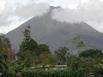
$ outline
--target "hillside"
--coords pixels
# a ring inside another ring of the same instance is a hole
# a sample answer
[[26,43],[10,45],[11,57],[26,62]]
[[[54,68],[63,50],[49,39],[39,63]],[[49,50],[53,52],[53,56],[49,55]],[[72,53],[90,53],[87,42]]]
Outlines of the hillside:
[[10,32],[6,35],[10,40],[12,44],[13,48],[14,49],[18,50],[18,45],[19,47],[21,40],[22,42],[23,37],[22,32],[25,28],[26,26],[30,25],[31,29],[31,34],[34,39],[39,42],[44,43],[50,46],[51,49],[53,49],[57,48],[61,46],[68,46],[68,45],[67,41],[71,38],[72,38],[78,35],[86,42],[86,45],[87,43],[90,47],[103,48],[103,34],[98,32],[94,29],[84,22],[78,23],[68,23],[64,22],[64,23],[56,21],[57,20],[52,19],[51,14],[51,13],[53,9],[52,7],[49,12],[40,17],[35,17],[26,22],[16,29]]

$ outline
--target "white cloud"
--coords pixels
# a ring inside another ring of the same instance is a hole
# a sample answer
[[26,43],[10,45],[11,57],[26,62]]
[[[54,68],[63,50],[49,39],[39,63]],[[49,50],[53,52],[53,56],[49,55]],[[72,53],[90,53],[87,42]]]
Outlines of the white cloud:
[[53,18],[59,21],[64,22],[71,22],[69,23],[79,22],[83,21],[91,25],[92,27],[101,32],[103,32],[103,28],[102,23],[103,25],[102,21],[103,23],[103,9],[102,11],[103,3],[102,2],[95,0],[88,1],[88,0],[86,2],[86,0],[83,2],[79,2],[78,4],[80,5],[76,7],[78,8],[76,9],[72,9],[72,10],[67,8],[65,9],[55,9],[53,12]]
[[81,18],[78,11],[76,11],[68,9],[64,9],[58,8],[60,9],[55,9],[52,14],[52,18],[58,20],[56,21],[67,22],[72,23],[81,22],[82,19]]
[[0,15],[5,8],[6,2],[2,0],[0,0]]
[[60,6],[61,8],[53,10],[53,15],[52,17],[57,20],[63,22],[71,22],[71,23],[75,22],[79,22],[83,21],[86,22],[92,26],[92,27],[101,32],[103,32],[103,9],[102,11],[103,4],[103,0],[0,0],[0,32],[5,33],[6,33],[11,30],[19,26],[19,24],[23,23],[25,21],[34,16],[40,16],[45,13],[49,10],[49,6],[53,6],[57,7]]
[[34,16],[40,16],[45,13],[49,10],[49,5],[45,4],[41,3],[43,4],[38,4],[32,3],[34,4],[31,4],[27,6],[21,7],[22,8],[18,7],[15,12],[15,13],[17,16],[21,16],[23,18],[27,18],[32,16],[36,17]]
[[78,0],[51,0],[49,3],[50,5],[55,6],[59,6],[63,8],[68,8],[73,9],[77,8],[78,4]]
[[[49,7],[50,6],[44,3],[37,4],[35,3],[31,0],[21,0],[23,1],[19,0],[3,0],[1,1],[0,1],[2,5],[0,5],[0,13],[1,11],[0,20],[0,33],[6,33],[16,28],[21,24],[32,17],[39,16],[40,16],[48,11]],[[3,2],[6,3],[6,6],[2,4]]]

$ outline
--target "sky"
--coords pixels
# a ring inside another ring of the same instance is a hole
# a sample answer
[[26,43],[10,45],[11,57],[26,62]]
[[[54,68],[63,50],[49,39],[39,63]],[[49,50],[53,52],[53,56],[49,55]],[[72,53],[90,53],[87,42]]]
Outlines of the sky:
[[0,0],[0,33],[4,33],[5,34],[14,29],[18,27],[23,23],[27,21],[33,17],[40,16],[41,16],[48,12],[50,8],[50,6],[59,7],[61,8],[55,8],[52,12],[52,16],[50,17],[60,22],[75,23],[81,22],[85,22],[98,31],[103,33],[103,8],[102,10],[103,6],[103,0]]

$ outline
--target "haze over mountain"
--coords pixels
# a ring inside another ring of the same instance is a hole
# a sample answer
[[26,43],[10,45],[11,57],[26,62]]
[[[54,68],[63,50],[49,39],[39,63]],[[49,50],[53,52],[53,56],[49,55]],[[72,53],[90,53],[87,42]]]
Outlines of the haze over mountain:
[[88,46],[92,47],[101,48],[102,50],[103,44],[103,34],[98,32],[90,26],[84,22],[78,23],[71,23],[61,22],[57,21],[51,17],[52,10],[54,9],[52,6],[48,13],[44,14],[43,16],[35,17],[26,22],[16,29],[8,33],[6,36],[10,39],[13,49],[18,50],[20,44],[23,38],[23,36],[22,32],[25,28],[26,26],[30,25],[31,29],[31,34],[32,38],[33,38],[37,41],[43,43],[44,43],[50,46],[51,49],[53,49],[63,46],[68,46],[68,42],[67,41],[72,38],[78,35],[83,39]]

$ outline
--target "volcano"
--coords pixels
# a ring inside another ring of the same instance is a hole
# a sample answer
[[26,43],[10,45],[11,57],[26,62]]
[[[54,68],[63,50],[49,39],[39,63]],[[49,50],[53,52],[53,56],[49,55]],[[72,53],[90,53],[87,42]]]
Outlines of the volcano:
[[19,47],[20,44],[23,38],[23,36],[22,32],[25,28],[26,27],[29,25],[31,28],[31,34],[32,38],[36,40],[37,42],[42,43],[49,45],[50,49],[55,49],[59,47],[68,46],[68,45],[67,41],[71,38],[72,38],[78,35],[83,39],[88,46],[97,48],[102,49],[103,47],[103,34],[97,31],[89,25],[88,24],[84,22],[78,23],[69,23],[56,21],[56,20],[52,18],[52,12],[53,8],[51,8],[47,13],[41,16],[34,17],[28,21],[24,23],[14,30],[13,30],[6,35],[10,40],[12,45],[12,48],[18,51]]

